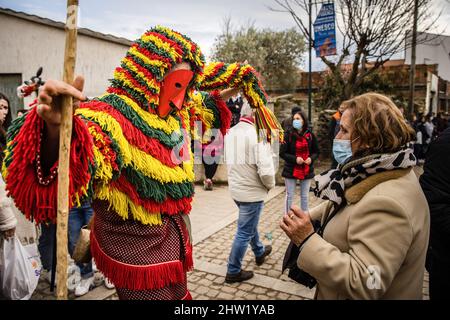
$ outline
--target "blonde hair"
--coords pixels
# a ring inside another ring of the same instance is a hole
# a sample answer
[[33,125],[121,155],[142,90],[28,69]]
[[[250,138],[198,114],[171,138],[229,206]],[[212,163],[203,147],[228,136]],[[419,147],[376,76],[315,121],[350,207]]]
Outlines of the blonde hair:
[[361,145],[365,149],[358,153],[393,153],[403,148],[411,141],[415,140],[415,132],[411,126],[405,120],[400,110],[391,99],[383,95],[375,93],[367,93],[346,101],[342,103],[344,110],[352,110],[352,122],[354,127],[352,137],[352,139],[359,137]]

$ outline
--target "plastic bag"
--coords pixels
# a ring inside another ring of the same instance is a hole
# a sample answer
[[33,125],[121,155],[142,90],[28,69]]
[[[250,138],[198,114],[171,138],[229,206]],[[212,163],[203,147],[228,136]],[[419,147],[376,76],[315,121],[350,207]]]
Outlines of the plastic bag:
[[2,269],[0,270],[2,281],[2,292],[5,297],[14,300],[29,300],[37,286],[41,270],[41,265],[36,243],[23,246],[16,236],[12,239],[3,241],[3,262]]

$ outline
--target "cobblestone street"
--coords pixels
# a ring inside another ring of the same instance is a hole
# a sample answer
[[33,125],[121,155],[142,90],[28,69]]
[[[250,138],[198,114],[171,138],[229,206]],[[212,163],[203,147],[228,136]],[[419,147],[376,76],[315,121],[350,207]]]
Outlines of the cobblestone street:
[[[284,187],[279,186],[272,190],[266,203],[262,214],[259,226],[260,236],[264,244],[272,244],[273,250],[262,266],[256,266],[253,252],[249,248],[243,262],[243,269],[254,271],[255,277],[242,283],[226,284],[225,279],[227,260],[236,229],[237,208],[231,199],[226,185],[217,185],[212,192],[203,190],[200,186],[196,186],[196,195],[191,216],[194,239],[194,270],[188,274],[188,287],[194,300],[304,300],[313,299],[314,291],[307,288],[289,279],[286,274],[281,274],[281,267],[284,254],[290,241],[279,226],[279,222],[282,216],[285,196]],[[97,287],[84,296],[76,298],[82,300],[114,300],[118,298],[114,290],[106,289],[103,283],[101,274],[96,273]],[[34,294],[32,299],[55,299],[54,295],[49,291],[49,283],[42,278]],[[428,277],[425,273],[424,288],[424,299],[428,299]],[[310,207],[317,205],[320,201],[310,192]],[[300,203],[298,190],[294,203]],[[70,299],[76,299],[72,292]]]

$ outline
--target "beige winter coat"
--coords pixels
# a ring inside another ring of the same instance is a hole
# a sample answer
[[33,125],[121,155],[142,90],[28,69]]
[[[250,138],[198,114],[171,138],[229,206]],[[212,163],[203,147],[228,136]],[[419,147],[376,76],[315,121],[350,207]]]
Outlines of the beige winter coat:
[[[428,205],[414,172],[410,169],[401,169],[374,175],[347,190],[345,194],[348,204],[330,221],[325,230],[323,239],[315,233],[304,245],[298,259],[298,265],[317,279],[318,283],[316,299],[422,299],[422,292],[425,261],[428,243],[430,222]],[[330,212],[331,204],[328,200],[310,211],[311,219],[324,221]]]

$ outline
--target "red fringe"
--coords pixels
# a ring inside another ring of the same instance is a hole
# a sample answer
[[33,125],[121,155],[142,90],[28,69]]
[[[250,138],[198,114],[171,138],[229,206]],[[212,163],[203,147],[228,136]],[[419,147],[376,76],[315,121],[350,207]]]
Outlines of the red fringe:
[[171,58],[165,57],[161,55],[158,55],[152,52],[151,52],[144,48],[140,46],[136,43],[135,43],[131,46],[137,49],[140,53],[148,57],[149,59],[162,61],[168,64],[168,68],[170,69],[172,65],[173,62]]
[[186,275],[181,261],[171,261],[163,263],[143,266],[126,264],[113,259],[105,254],[100,247],[94,235],[94,232],[91,232],[91,253],[99,270],[119,288],[124,288],[132,290],[146,290],[157,289],[186,281]]
[[180,300],[192,300],[192,297],[189,291],[187,291],[186,295]]
[[132,122],[112,106],[104,102],[98,101],[91,101],[82,105],[81,108],[85,108],[96,111],[101,111],[106,113],[113,117],[120,124],[123,133],[129,143],[148,154],[149,154],[161,161],[165,165],[172,168],[176,166],[171,159],[171,150],[165,146],[157,139],[146,136],[140,130],[136,128]]
[[112,146],[112,141],[110,138],[102,129],[97,123],[93,122],[88,122],[87,125],[89,129],[93,128],[96,134],[101,136],[100,140],[97,135],[96,137],[92,139],[94,139],[94,144],[102,154],[104,157],[104,161],[110,164],[115,171],[119,171],[119,167],[117,161],[117,155]]
[[[135,62],[131,56],[127,56],[125,59],[135,67],[139,71],[143,73],[146,78],[147,81],[153,80],[154,81],[156,85],[161,86],[161,82],[157,80],[154,74],[152,73],[147,69],[141,66],[139,63]],[[137,49],[138,51],[140,50],[138,49]]]
[[[8,174],[6,180],[8,193],[15,201],[17,207],[30,221],[32,216],[37,224],[43,222],[51,221],[56,222],[57,202],[57,177],[47,186],[39,184],[36,174],[36,157],[38,150],[40,135],[43,129],[44,124],[42,119],[38,115],[34,107],[29,113],[21,129],[12,142],[17,145],[13,148],[13,159],[7,170]],[[91,174],[89,165],[93,163],[92,138],[89,134],[85,125],[81,119],[74,117],[72,139],[70,154],[69,193],[72,201],[75,194],[81,195],[81,187],[86,187],[91,178]]]
[[181,62],[182,56],[184,55],[183,48],[176,42],[168,38],[164,35],[163,34],[151,31],[150,32],[146,32],[145,35],[152,35],[156,37],[161,39],[163,42],[167,43],[174,49],[175,49],[179,56],[177,59],[177,63]]
[[118,67],[114,70],[117,72],[122,72],[128,80],[132,83],[133,87],[128,86],[124,82],[123,86],[129,87],[130,89],[137,90],[134,88],[138,88],[142,90],[144,94],[150,97],[155,98],[159,97],[159,95],[155,94],[146,86],[140,84],[130,73],[127,69],[120,67]]
[[219,111],[221,119],[221,126],[220,130],[223,136],[226,134],[228,129],[230,128],[232,116],[231,112],[228,108],[226,104],[223,100],[220,95],[220,91],[214,91],[210,93],[212,94],[211,95],[214,100],[217,107]]
[[193,249],[192,245],[189,240],[189,235],[187,235],[187,240],[185,244],[186,249],[185,253],[184,268],[185,273],[193,270]]

